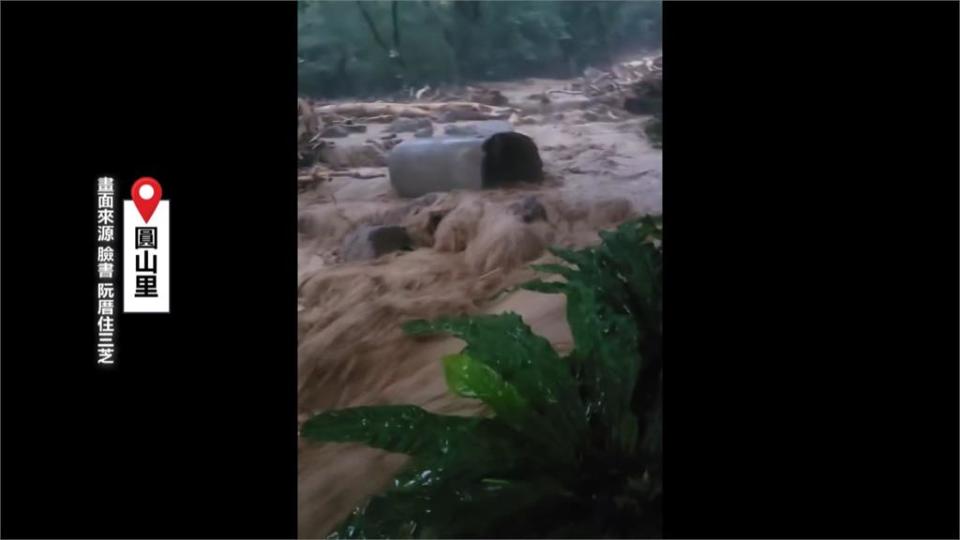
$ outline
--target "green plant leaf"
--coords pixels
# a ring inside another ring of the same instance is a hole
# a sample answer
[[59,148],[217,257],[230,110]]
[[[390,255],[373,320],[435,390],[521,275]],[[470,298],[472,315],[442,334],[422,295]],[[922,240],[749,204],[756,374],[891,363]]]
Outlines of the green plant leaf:
[[464,397],[480,399],[492,408],[497,416],[505,419],[516,418],[520,415],[529,414],[529,406],[514,386],[504,381],[498,373],[487,365],[473,359],[467,354],[462,353],[455,355],[449,355],[443,359],[446,380],[450,388],[457,394]]
[[540,280],[535,280],[522,284],[520,288],[538,292],[546,293],[550,294],[555,293],[561,293],[565,290],[566,284],[559,282],[547,282]]
[[506,536],[505,532],[523,530],[524,524],[516,521],[517,513],[536,506],[567,498],[563,484],[555,479],[547,477],[528,479],[506,479],[480,475],[473,482],[453,481],[434,485],[415,491],[393,491],[372,499],[365,505],[357,509],[331,538],[493,538]]
[[572,284],[567,291],[567,312],[575,342],[574,356],[580,359],[585,396],[589,403],[591,415],[599,418],[615,441],[618,437],[618,429],[624,415],[630,414],[630,406],[640,362],[637,331],[632,320],[610,309],[599,301],[597,292],[590,288]]
[[410,405],[392,405],[359,407],[325,412],[308,419],[301,428],[301,436],[307,440],[321,442],[359,442],[376,448],[411,455],[436,454],[448,451],[458,438],[470,433],[485,420],[480,418],[438,415],[430,413],[419,407]]
[[520,428],[550,448],[550,452],[563,453],[568,458],[572,458],[570,441],[581,435],[586,428],[577,384],[566,362],[560,358],[546,339],[533,333],[516,313],[468,317],[442,318],[432,322],[414,321],[404,326],[406,332],[417,335],[445,332],[459,337],[467,342],[467,346],[462,352],[490,368],[501,377],[503,381],[510,384],[538,416],[538,421],[527,419]]
[[556,247],[552,247],[547,250],[552,254],[574,265],[589,264],[591,260],[591,258],[588,250],[576,251]]
[[554,249],[553,253],[573,266],[543,265],[538,270],[564,275],[565,282],[551,282],[535,281],[524,284],[523,288],[543,292],[563,292],[567,298],[567,317],[575,342],[575,350],[571,355],[584,385],[583,395],[587,402],[587,414],[591,421],[599,420],[606,427],[609,443],[620,448],[633,448],[636,444],[637,430],[627,425],[638,421],[631,410],[638,375],[648,361],[658,366],[662,305],[661,299],[662,267],[659,243],[662,229],[659,219],[645,218],[624,223],[614,231],[601,232],[602,245],[578,251]]
[[540,265],[531,265],[532,269],[539,272],[558,274],[568,278],[576,271],[570,268],[570,267],[559,264],[542,264]]
[[[575,382],[548,341],[544,338],[533,333],[516,313],[507,313],[498,315],[483,315],[471,317],[442,318],[432,322],[416,321],[406,324],[405,329],[413,335],[442,332],[451,334],[468,342],[465,351],[474,359],[489,366],[507,381],[515,382],[518,390],[522,396],[536,406],[559,402],[563,398],[575,399]],[[526,370],[532,370],[544,376],[540,378],[520,377]]]

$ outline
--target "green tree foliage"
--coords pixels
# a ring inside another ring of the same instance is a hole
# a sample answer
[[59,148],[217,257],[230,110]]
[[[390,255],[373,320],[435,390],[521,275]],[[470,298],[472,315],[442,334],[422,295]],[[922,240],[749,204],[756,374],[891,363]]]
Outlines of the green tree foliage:
[[530,1],[481,2],[475,1],[418,0],[406,1],[299,2],[298,52],[300,93],[312,96],[370,96],[391,92],[407,86],[497,80],[530,76],[567,77],[578,75],[586,66],[608,64],[617,53],[660,47],[661,7],[660,2]]
[[566,263],[540,266],[540,270],[561,275],[564,281],[537,281],[524,286],[532,290],[567,295],[567,317],[576,343],[572,354],[560,358],[546,339],[537,335],[514,313],[410,322],[405,329],[412,334],[449,333],[466,341],[466,349],[443,359],[446,380],[454,394],[483,401],[491,411],[490,417],[464,417],[432,414],[416,406],[371,406],[322,413],[305,422],[301,434],[307,441],[358,442],[414,458],[386,493],[372,498],[350,516],[330,538],[545,538],[661,537],[662,481],[662,226],[659,219],[644,218],[602,234],[602,245],[578,251],[553,250]]

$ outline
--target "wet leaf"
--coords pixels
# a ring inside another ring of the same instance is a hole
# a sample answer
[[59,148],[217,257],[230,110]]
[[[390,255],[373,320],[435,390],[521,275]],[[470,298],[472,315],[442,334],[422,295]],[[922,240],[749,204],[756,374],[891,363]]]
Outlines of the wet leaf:
[[499,417],[506,419],[515,418],[519,415],[529,414],[529,406],[514,386],[504,381],[498,373],[487,365],[473,359],[468,354],[448,355],[443,360],[446,380],[450,389],[460,396],[479,399],[488,404]]
[[436,415],[428,412],[419,407],[408,405],[372,406],[330,411],[312,417],[301,427],[301,436],[307,440],[321,442],[355,442],[390,451],[412,455],[431,454],[444,454],[456,442],[457,438],[470,433],[485,420],[481,418]]
[[515,312],[496,315],[485,315],[470,317],[442,318],[432,322],[416,321],[407,324],[404,329],[413,335],[443,332],[460,337],[468,343],[463,352],[471,358],[487,366],[514,388],[519,396],[530,405],[537,418],[510,418],[529,436],[537,439],[553,453],[572,458],[571,439],[582,433],[585,425],[577,383],[568,366],[557,354],[545,338],[535,335]]

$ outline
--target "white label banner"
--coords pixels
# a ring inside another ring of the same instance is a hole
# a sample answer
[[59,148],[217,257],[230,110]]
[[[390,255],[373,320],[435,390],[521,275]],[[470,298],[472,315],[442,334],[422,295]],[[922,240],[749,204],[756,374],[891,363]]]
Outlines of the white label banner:
[[149,223],[145,222],[132,200],[123,200],[123,312],[128,313],[170,313],[170,246],[169,201],[161,200],[150,218]]

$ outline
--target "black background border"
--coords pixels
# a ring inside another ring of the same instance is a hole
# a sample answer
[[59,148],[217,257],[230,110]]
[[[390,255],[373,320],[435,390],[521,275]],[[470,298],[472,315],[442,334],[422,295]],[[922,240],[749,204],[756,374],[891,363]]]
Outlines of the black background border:
[[[296,194],[295,186],[296,8],[295,3],[69,3],[3,3],[2,8],[3,211],[2,534],[6,537],[294,537],[296,533],[296,327],[295,304]],[[98,176],[114,176],[122,199],[139,176],[152,176],[160,182],[171,209],[171,314],[122,314],[118,363],[108,371],[95,366],[94,193]]]
[[[296,533],[296,384],[294,123],[296,12],[294,3],[32,4],[2,4],[2,396],[2,536],[7,537],[293,537]],[[958,245],[958,3],[715,3],[667,2],[664,7],[667,94],[664,204],[667,229],[665,344],[668,358],[665,535],[676,538],[956,538],[958,534]],[[118,370],[97,370],[87,347],[93,333],[92,190],[99,175],[115,175],[124,191],[138,176],[155,176],[172,204],[172,315],[123,316]]]
[[666,2],[664,6],[665,92],[664,206],[665,246],[664,352],[668,362],[665,398],[665,536],[679,538],[958,538],[960,525],[960,404],[959,395],[960,169],[957,2]]

